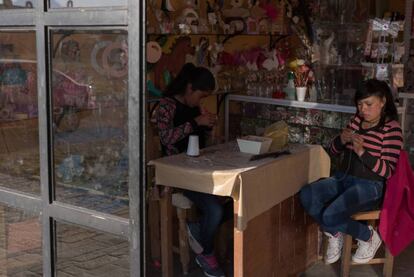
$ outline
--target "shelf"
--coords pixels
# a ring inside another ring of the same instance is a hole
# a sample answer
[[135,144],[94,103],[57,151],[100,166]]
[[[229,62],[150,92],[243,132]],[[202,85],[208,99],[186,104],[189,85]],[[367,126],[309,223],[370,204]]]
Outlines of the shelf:
[[[296,122],[291,122],[288,120],[284,120],[287,124],[296,127],[306,127],[313,128],[311,127],[324,129],[337,130],[342,128],[340,127],[338,127],[326,126],[322,124],[324,123],[316,124],[300,123]],[[240,118],[243,119],[250,119],[266,121],[274,122],[274,120],[269,118],[260,118],[256,117],[246,116],[241,115]],[[234,117],[235,116],[239,116],[236,114],[230,114],[230,116]]]
[[[284,99],[278,99],[261,97],[238,95],[229,95],[228,98],[229,101],[237,101],[263,104],[284,106],[287,107],[292,107],[310,109],[322,110],[327,111],[347,113],[352,113],[352,114],[356,112],[356,107],[352,106],[320,103],[303,101],[288,100]],[[401,114],[404,112],[404,107],[397,107],[398,113]]]
[[342,23],[338,22],[326,21],[320,20],[316,20],[314,24],[320,26],[318,25],[325,26],[341,26],[345,27],[354,26],[361,26],[368,25],[368,22],[364,21],[358,22],[344,22]]
[[335,68],[339,70],[363,70],[365,67],[361,64],[340,64],[342,65],[336,64],[315,64],[315,67],[330,67]]
[[407,99],[414,99],[414,91],[410,91],[412,92],[398,93],[398,97],[400,98]]
[[220,90],[218,91],[212,92],[211,95],[223,95],[233,93],[240,92],[240,90]]
[[229,101],[237,101],[254,103],[274,105],[310,109],[339,112],[346,113],[356,113],[356,108],[353,106],[340,105],[319,103],[303,101],[288,100],[284,99],[279,99],[259,97],[252,96],[236,95],[229,95],[228,98]]
[[234,34],[214,33],[191,33],[187,34],[179,33],[148,33],[145,35],[152,36],[159,36],[163,35],[168,36],[283,36],[290,35],[287,33],[260,33],[256,34],[240,33]]

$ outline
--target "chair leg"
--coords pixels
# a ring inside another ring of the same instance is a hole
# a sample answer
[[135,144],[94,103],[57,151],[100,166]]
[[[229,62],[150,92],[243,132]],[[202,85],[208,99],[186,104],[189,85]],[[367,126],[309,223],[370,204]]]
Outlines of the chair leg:
[[383,270],[383,276],[386,277],[390,277],[392,276],[393,268],[393,264],[394,258],[386,246],[385,248],[385,260]]
[[321,248],[319,248],[321,252],[319,254],[320,257],[322,257],[322,259],[325,263],[325,259],[328,246],[328,239],[322,232],[321,235],[320,235],[322,243]]
[[344,234],[344,242],[342,254],[341,271],[341,276],[344,277],[349,277],[350,271],[351,258],[352,244],[352,237]]
[[150,199],[148,201],[148,229],[150,240],[150,247],[151,257],[153,261],[160,261],[161,256],[160,249],[161,251],[160,238],[160,220],[159,205],[159,201],[155,201]]
[[189,256],[189,248],[188,237],[186,227],[186,218],[187,218],[185,209],[177,208],[177,215],[179,223],[179,245],[180,259],[182,266],[183,274],[186,275],[188,274],[190,257]]

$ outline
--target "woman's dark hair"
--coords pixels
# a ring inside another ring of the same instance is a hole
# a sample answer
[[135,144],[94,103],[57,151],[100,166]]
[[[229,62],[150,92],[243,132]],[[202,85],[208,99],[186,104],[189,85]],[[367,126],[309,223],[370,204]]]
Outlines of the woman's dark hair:
[[209,91],[215,89],[215,79],[213,75],[207,68],[201,67],[197,67],[191,63],[186,63],[182,68],[176,77],[168,86],[164,94],[164,95],[169,96],[184,94],[186,90],[188,84],[191,84],[193,90]]
[[358,108],[358,102],[361,100],[371,96],[376,96],[382,99],[385,98],[386,102],[382,110],[381,114],[381,118],[379,124],[380,126],[384,125],[388,121],[394,120],[398,121],[398,114],[390,88],[386,82],[374,79],[369,79],[363,83],[362,88],[356,91],[354,99],[355,105]]

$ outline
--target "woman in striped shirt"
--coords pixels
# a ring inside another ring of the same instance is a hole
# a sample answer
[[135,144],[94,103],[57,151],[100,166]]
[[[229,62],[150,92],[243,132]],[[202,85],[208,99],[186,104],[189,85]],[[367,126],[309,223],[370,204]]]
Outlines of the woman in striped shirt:
[[351,216],[360,211],[376,209],[381,204],[386,180],[392,175],[399,157],[403,142],[401,129],[398,120],[398,116],[391,92],[386,82],[375,80],[367,80],[364,85],[363,89],[356,92],[355,97],[355,104],[357,108],[357,112],[343,131],[331,143],[330,152],[334,155],[344,154],[338,172],[332,177],[318,181],[303,187],[300,193],[301,202],[305,209],[320,225],[328,239],[328,246],[325,255],[325,263],[329,264],[337,261],[341,255],[343,243],[343,233],[349,234],[358,240],[358,248],[352,258],[354,262],[365,263],[371,260],[382,242],[376,230],[366,224],[353,220]]

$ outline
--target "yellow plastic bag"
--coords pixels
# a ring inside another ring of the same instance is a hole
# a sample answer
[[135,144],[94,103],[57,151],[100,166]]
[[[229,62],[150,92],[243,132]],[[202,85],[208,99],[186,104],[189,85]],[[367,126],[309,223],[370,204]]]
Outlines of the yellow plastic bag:
[[264,132],[264,136],[273,139],[272,143],[270,147],[270,151],[278,151],[282,149],[288,145],[288,126],[286,122],[284,121],[279,121],[272,124],[267,127],[266,128]]

